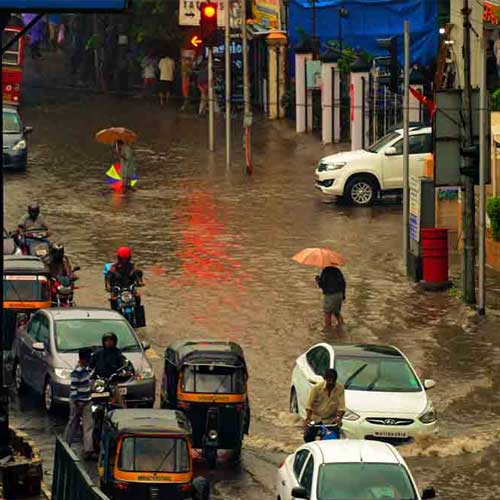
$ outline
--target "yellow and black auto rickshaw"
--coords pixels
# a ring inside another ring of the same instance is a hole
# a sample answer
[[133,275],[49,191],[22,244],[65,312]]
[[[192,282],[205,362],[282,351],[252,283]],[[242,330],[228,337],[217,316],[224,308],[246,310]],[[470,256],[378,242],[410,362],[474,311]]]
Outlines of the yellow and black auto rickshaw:
[[103,492],[113,500],[133,499],[184,500],[182,499],[209,500],[209,482],[203,477],[193,478],[193,467],[191,455],[191,426],[183,413],[170,410],[136,409],[116,409],[106,415],[103,428],[99,466],[100,485]]
[[30,315],[39,309],[51,307],[50,282],[50,274],[46,266],[37,256],[10,255],[4,257],[3,292],[4,292],[3,305],[4,309],[3,322],[5,358],[8,373],[12,372],[13,355],[11,348],[18,326],[29,319]]
[[233,457],[239,460],[244,435],[248,433],[250,421],[250,411],[247,390],[248,373],[242,349],[238,344],[231,342],[210,340],[206,341],[179,341],[166,348],[164,371],[161,393],[162,407],[181,410],[189,417],[193,430],[193,447],[201,450],[210,467],[215,467],[218,449],[233,450]]

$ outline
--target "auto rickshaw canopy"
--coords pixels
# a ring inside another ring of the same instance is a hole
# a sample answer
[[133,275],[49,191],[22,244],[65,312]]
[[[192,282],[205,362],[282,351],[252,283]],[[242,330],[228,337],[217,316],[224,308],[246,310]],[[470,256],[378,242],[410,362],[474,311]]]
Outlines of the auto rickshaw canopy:
[[4,275],[35,275],[39,274],[48,275],[49,271],[46,265],[37,256],[19,255],[14,255],[10,256],[4,256]]

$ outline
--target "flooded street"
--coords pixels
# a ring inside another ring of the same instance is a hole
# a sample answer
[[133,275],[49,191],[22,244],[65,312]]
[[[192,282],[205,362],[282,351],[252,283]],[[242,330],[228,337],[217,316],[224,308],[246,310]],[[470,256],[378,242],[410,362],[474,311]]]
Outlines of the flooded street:
[[[55,240],[64,242],[67,252],[82,269],[76,299],[79,305],[108,307],[102,276],[103,264],[113,259],[117,246],[131,245],[135,260],[146,271],[143,298],[149,325],[139,334],[151,343],[157,379],[161,378],[163,350],[171,342],[179,338],[204,337],[235,340],[244,348],[249,366],[252,419],[250,436],[246,439],[241,470],[222,467],[214,473],[216,499],[272,499],[276,470],[284,455],[301,443],[301,425],[288,411],[290,375],[295,358],[316,342],[393,344],[404,351],[423,378],[434,378],[438,384],[430,394],[438,412],[440,431],[437,437],[400,447],[421,487],[434,485],[441,499],[492,499],[500,497],[500,478],[497,473],[500,436],[500,340],[498,336],[499,312],[491,309],[486,319],[476,320],[449,293],[423,293],[401,275],[401,206],[387,202],[366,210],[321,203],[313,189],[313,164],[328,151],[313,137],[297,137],[286,124],[258,123],[255,129],[255,173],[252,179],[243,175],[239,135],[234,136],[235,165],[226,170],[223,154],[222,121],[218,123],[217,153],[207,154],[205,120],[136,99],[82,95],[57,104],[42,102],[24,109],[25,123],[34,127],[27,173],[6,175],[7,228],[13,229],[30,200],[38,200]],[[315,269],[298,266],[289,257],[307,246],[328,246],[341,252],[349,259],[344,271],[347,280],[346,327],[329,335],[322,333],[321,294],[314,281]],[[123,196],[111,194],[103,178],[111,159],[110,149],[92,141],[95,131],[114,124],[137,130],[140,140],[136,150],[140,179],[137,191]],[[54,432],[61,432],[65,417],[47,417],[30,397],[13,405],[13,424],[30,432],[48,458]],[[489,285],[498,287],[499,277],[489,276]],[[49,458],[44,466],[50,483]]]

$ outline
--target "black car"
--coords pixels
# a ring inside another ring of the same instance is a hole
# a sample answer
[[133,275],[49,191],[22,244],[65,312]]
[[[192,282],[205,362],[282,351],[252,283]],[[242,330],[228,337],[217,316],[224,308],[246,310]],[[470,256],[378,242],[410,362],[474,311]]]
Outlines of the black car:
[[28,134],[32,132],[32,128],[23,126],[21,118],[17,109],[12,106],[3,106],[3,168],[24,170],[27,166],[28,148],[28,143],[27,138]]

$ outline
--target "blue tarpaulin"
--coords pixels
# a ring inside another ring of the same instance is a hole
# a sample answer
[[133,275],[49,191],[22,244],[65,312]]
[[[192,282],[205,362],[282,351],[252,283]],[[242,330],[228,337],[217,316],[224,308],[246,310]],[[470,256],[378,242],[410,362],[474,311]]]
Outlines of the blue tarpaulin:
[[[403,21],[408,20],[410,24],[411,40],[411,63],[427,64],[437,56],[439,36],[437,0],[317,0],[316,5],[316,33],[323,45],[329,41],[339,40],[338,28],[339,22],[338,6],[348,9],[348,16],[342,19],[342,37],[345,45],[357,49],[364,50],[373,56],[388,55],[387,51],[379,48],[375,39],[397,36],[399,59],[403,63]],[[291,0],[289,6],[289,36],[292,47],[300,41],[301,37],[297,30],[302,29],[308,34],[312,34],[312,0]]]

